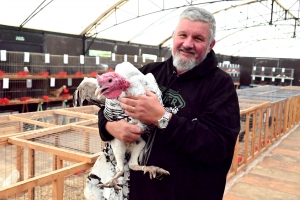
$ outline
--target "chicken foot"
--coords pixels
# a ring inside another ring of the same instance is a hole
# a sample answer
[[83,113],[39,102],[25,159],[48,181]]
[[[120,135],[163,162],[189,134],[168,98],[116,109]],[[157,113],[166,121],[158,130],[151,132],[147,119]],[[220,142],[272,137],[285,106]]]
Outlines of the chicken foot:
[[136,165],[132,166],[128,166],[131,167],[129,168],[135,171],[143,171],[145,175],[148,172],[151,180],[153,178],[158,178],[158,180],[160,176],[165,175],[170,175],[170,173],[166,170],[162,168],[155,166],[145,166]]
[[121,171],[117,173],[111,180],[104,184],[99,184],[97,185],[101,188],[114,188],[116,190],[120,190],[123,188],[119,186],[118,181],[117,179],[121,176],[123,175],[123,171]]

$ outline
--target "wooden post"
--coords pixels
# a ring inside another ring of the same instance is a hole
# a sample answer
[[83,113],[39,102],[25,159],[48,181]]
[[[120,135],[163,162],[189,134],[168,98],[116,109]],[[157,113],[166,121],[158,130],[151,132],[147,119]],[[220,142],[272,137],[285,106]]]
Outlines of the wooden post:
[[[35,150],[29,148],[28,151],[28,179],[33,178],[35,175]],[[34,196],[35,188],[30,188],[28,191],[28,200],[34,200]]]
[[290,115],[289,113],[293,110],[289,107],[291,106],[290,104],[290,100],[289,98],[286,102],[285,106],[284,121],[283,128],[283,132],[287,132],[290,128],[290,123],[291,117],[290,119]]
[[24,148],[20,146],[16,146],[16,169],[19,171],[20,175],[19,181],[25,180],[24,179]]
[[279,104],[279,111],[278,113],[280,121],[279,119],[279,125],[278,130],[279,128],[278,133],[278,138],[280,138],[280,137],[283,133],[283,102],[285,101],[281,101]]
[[239,136],[238,136],[235,147],[233,158],[232,164],[232,168],[231,171],[235,173],[233,174],[236,174],[238,165],[238,157],[239,141]]
[[[266,147],[271,144],[270,143],[269,141],[268,143],[269,139],[269,119],[270,111],[270,107],[267,107],[266,110],[266,120],[265,124],[266,123],[265,129],[265,133],[264,142],[265,140],[264,147],[268,148]],[[270,140],[271,142],[271,139]]]
[[62,178],[58,178],[52,182],[52,190],[53,194],[52,198],[56,200],[63,200],[64,186],[64,179]]
[[245,131],[244,142],[245,140],[244,147],[244,163],[247,164],[248,156],[248,149],[249,133],[249,125],[250,113],[247,113],[246,116],[246,120]]
[[264,119],[263,115],[264,111],[263,113],[263,108],[260,108],[259,111],[260,115],[259,122],[258,127],[259,125],[258,129],[259,128],[258,138],[257,151],[261,152],[259,151],[261,151],[262,135],[263,131],[262,128]]
[[254,111],[253,115],[252,130],[251,147],[251,155],[252,159],[254,158],[255,146],[256,136],[256,132],[257,116],[257,111],[258,110]]
[[84,132],[84,151],[85,153],[89,153],[90,146],[89,139],[89,133],[85,132]]
[[[58,168],[58,159],[57,155],[54,154],[53,157],[53,170],[57,170]],[[54,137],[54,145],[55,147],[59,147],[60,146],[59,143],[59,137],[60,136],[56,135]]]

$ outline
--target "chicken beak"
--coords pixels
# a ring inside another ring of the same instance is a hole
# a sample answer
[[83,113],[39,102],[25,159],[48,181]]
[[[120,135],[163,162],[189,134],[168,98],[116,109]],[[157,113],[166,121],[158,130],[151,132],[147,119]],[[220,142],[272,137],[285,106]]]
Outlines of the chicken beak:
[[98,96],[100,92],[100,90],[98,86],[95,91],[95,96]]

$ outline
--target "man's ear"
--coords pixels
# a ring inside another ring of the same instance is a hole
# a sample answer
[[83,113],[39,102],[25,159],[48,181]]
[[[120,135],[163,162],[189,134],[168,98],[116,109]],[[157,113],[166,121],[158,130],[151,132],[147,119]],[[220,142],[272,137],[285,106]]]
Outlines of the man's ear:
[[213,40],[210,45],[209,47],[209,51],[207,52],[210,52],[215,45],[216,42],[217,41]]

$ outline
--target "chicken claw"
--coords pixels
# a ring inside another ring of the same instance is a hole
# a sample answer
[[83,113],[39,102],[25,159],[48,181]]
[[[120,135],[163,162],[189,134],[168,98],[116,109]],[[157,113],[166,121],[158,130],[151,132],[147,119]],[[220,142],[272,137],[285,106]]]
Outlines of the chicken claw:
[[120,190],[123,188],[119,186],[121,184],[118,184],[118,178],[124,173],[122,172],[118,172],[111,180],[104,184],[99,184],[97,185],[101,188],[114,188],[116,190]]
[[163,175],[170,175],[170,173],[162,168],[154,166],[143,166],[142,169],[144,172],[145,175],[148,172],[151,180],[153,178],[158,178]]

